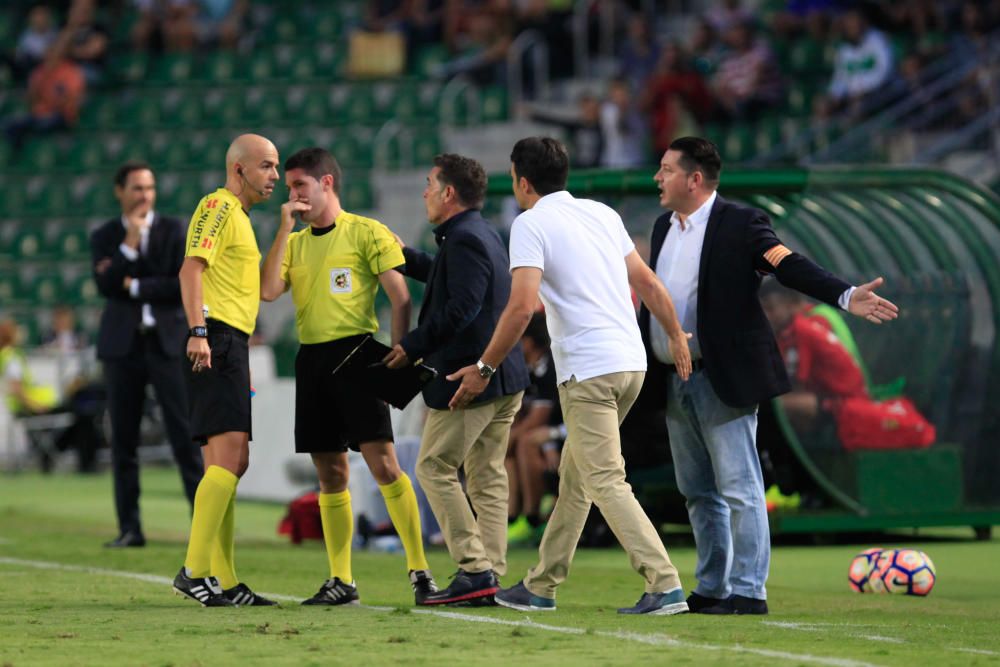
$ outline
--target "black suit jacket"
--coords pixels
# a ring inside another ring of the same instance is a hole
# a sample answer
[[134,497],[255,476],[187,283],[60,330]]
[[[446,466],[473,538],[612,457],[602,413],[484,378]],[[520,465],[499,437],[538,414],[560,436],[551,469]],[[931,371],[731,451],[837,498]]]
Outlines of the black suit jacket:
[[[125,228],[120,218],[115,218],[104,223],[90,235],[94,276],[98,289],[107,301],[100,323],[97,342],[97,356],[103,360],[122,358],[128,354],[142,321],[142,303],[150,303],[156,323],[156,331],[164,353],[171,358],[181,356],[187,331],[187,324],[182,305],[178,275],[184,257],[186,228],[180,219],[156,214],[150,228],[147,251],[134,262],[127,259],[119,248],[125,237]],[[126,275],[139,279],[139,298],[133,298],[123,286]],[[110,266],[103,267],[104,259],[110,259]]]
[[[407,275],[427,285],[417,327],[402,339],[401,344],[411,361],[423,358],[425,363],[439,371],[438,377],[424,388],[423,395],[428,407],[445,410],[460,383],[445,380],[445,376],[463,367],[477,362],[490,340],[510,295],[511,284],[508,253],[497,232],[474,210],[467,210],[438,225],[434,233],[441,250],[434,256],[409,247],[404,248]],[[482,402],[521,391],[528,386],[528,373],[519,342],[499,367],[493,379],[475,402]]]
[[[706,373],[716,394],[726,404],[735,407],[749,407],[790,390],[790,383],[774,335],[760,303],[757,293],[764,273],[773,273],[781,283],[835,307],[839,297],[850,285],[796,252],[785,257],[775,269],[763,258],[763,254],[781,243],[776,235],[766,214],[757,209],[730,202],[718,195],[709,218],[700,259],[697,314],[698,330],[692,333],[698,337]],[[652,355],[649,336],[651,314],[644,305],[638,318],[649,361],[646,383],[649,389],[647,400],[666,401],[667,368]],[[654,269],[671,223],[671,211],[658,218],[652,232],[650,263]]]

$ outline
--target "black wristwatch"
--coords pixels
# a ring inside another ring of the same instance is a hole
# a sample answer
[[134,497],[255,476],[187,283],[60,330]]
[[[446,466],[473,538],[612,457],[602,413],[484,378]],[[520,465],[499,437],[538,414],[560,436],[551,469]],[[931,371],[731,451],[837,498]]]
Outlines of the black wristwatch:
[[208,331],[206,326],[195,326],[190,328],[188,333],[189,337],[207,338]]
[[481,378],[489,380],[495,373],[496,369],[483,362],[482,360],[478,360],[476,365],[479,371]]

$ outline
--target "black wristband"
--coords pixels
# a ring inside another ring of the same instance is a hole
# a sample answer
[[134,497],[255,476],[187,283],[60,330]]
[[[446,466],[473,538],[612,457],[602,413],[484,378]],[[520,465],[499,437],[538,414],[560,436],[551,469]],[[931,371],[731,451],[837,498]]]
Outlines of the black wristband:
[[208,331],[206,326],[196,326],[191,328],[190,328],[188,333],[189,337],[207,338]]

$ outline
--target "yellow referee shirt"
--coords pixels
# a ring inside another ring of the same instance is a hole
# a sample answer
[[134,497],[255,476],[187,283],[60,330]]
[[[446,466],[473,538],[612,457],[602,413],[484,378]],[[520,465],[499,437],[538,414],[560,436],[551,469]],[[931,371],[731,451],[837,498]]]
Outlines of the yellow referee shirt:
[[342,211],[336,219],[334,229],[318,236],[309,228],[290,234],[281,269],[281,279],[290,285],[296,310],[296,321],[300,342],[304,344],[324,343],[354,335],[374,332],[379,328],[374,306],[379,274],[405,264],[401,249],[390,231],[378,221]]
[[202,276],[203,302],[208,308],[208,317],[228,324],[248,334],[253,333],[259,308],[260,294],[260,264],[261,256],[250,220],[237,197],[226,188],[220,188],[201,200],[191,220],[187,236],[186,256],[203,258],[208,265]]

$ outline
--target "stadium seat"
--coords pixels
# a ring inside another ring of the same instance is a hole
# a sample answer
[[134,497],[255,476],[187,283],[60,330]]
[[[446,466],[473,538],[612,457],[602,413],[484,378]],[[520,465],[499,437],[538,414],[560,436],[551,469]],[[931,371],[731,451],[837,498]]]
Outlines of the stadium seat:
[[736,125],[729,128],[725,136],[725,140],[720,148],[722,152],[723,159],[727,162],[742,162],[752,157],[754,150],[754,141],[753,134],[750,128],[744,125]]
[[217,84],[230,83],[244,79],[248,73],[244,68],[243,59],[231,51],[221,51],[207,54],[202,67],[206,74],[208,81]]
[[166,84],[177,84],[189,81],[195,76],[196,70],[194,57],[190,54],[175,54],[160,55],[151,61],[148,73],[149,80],[155,83]]
[[365,211],[372,209],[374,205],[374,197],[371,185],[368,180],[367,175],[363,175],[359,172],[356,176],[352,176],[344,180],[343,199],[343,204],[345,209],[352,212]]
[[507,119],[508,103],[506,86],[489,86],[480,89],[481,115],[481,122],[499,122]]
[[92,277],[89,272],[68,281],[64,289],[63,294],[66,301],[73,305],[97,305],[101,303],[102,298]]
[[53,264],[46,267],[43,272],[33,277],[26,287],[32,305],[45,306],[52,306],[56,305],[64,300],[62,281],[58,273],[58,264]]
[[414,161],[413,167],[419,167],[431,164],[434,157],[441,152],[441,144],[438,132],[436,128],[431,127],[420,130],[415,130],[413,136],[412,152]]
[[121,87],[128,87],[142,84],[146,78],[150,64],[148,55],[144,53],[129,53],[116,53],[114,58],[110,59],[111,80]]
[[84,225],[66,221],[62,221],[56,233],[50,240],[49,246],[54,257],[62,261],[70,261],[87,259],[90,255],[89,242],[89,232]]

